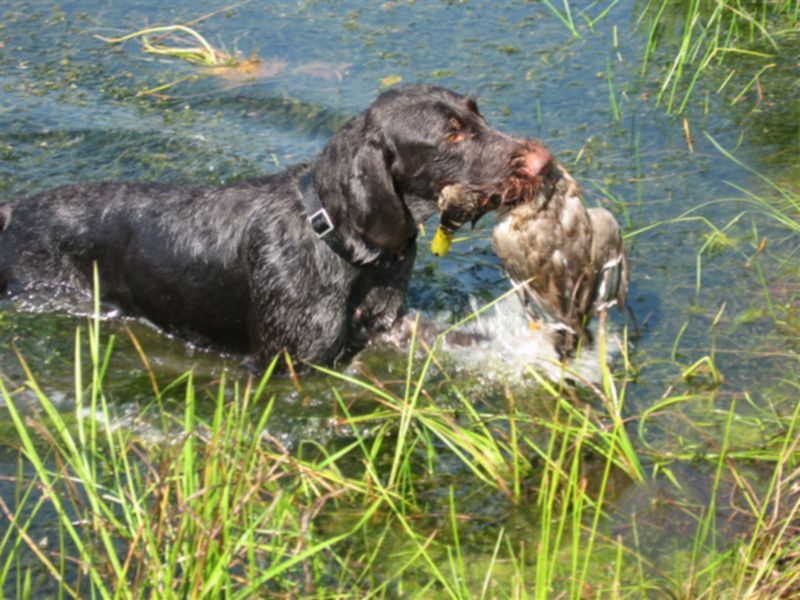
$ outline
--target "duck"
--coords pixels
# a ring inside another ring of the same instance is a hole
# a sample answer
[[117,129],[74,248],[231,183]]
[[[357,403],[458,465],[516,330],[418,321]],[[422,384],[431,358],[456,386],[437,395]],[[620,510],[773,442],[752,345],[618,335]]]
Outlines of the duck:
[[440,255],[446,252],[454,230],[469,219],[475,222],[490,205],[497,211],[497,221],[492,233],[492,247],[524,307],[532,330],[545,327],[551,331],[556,352],[563,362],[574,358],[578,349],[593,341],[589,325],[595,315],[604,315],[613,305],[623,309],[629,282],[629,265],[619,225],[611,212],[601,207],[586,208],[581,187],[561,164],[554,160],[532,194],[488,202],[480,193],[457,186],[444,187],[439,197],[440,225],[432,244],[433,253]]

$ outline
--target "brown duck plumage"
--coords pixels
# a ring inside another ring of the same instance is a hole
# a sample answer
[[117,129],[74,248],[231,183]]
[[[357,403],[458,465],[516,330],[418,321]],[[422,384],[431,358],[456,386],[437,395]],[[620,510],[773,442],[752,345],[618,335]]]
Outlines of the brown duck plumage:
[[[615,304],[622,308],[628,284],[628,265],[619,226],[611,213],[603,208],[588,209],[584,206],[580,187],[559,163],[553,162],[535,194],[516,203],[511,202],[498,206],[499,220],[493,232],[493,247],[511,281],[518,289],[524,305],[534,321],[546,324],[557,332],[556,348],[562,359],[571,356],[580,341],[590,339],[587,327],[591,317]],[[454,214],[459,216],[476,204],[475,194],[445,189],[440,202],[443,220]]]
[[562,358],[571,356],[580,340],[590,339],[587,328],[590,317],[614,304],[622,307],[627,289],[628,267],[619,226],[611,213],[603,208],[585,208],[580,187],[561,165],[554,163],[546,181],[533,200],[520,203],[502,212],[493,233],[493,247],[510,279],[519,289],[525,306],[535,319],[548,325],[558,332],[556,348]]

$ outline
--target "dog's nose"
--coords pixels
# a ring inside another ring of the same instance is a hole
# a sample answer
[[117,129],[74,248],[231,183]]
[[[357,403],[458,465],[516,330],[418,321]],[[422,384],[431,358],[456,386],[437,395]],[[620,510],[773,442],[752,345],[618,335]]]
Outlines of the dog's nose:
[[553,157],[547,148],[538,144],[527,150],[520,156],[518,167],[522,173],[531,177],[535,177],[545,170],[551,162]]

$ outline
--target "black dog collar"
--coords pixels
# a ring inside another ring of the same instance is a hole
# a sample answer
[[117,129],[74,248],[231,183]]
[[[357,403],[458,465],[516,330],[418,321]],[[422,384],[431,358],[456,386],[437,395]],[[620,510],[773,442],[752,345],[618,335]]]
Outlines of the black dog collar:
[[309,170],[298,182],[302,204],[307,215],[308,222],[317,237],[322,240],[339,256],[350,263],[361,266],[368,265],[393,264],[402,259],[412,249],[417,235],[408,238],[405,249],[400,256],[393,255],[387,256],[386,251],[375,248],[363,239],[361,243],[374,251],[375,258],[364,259],[356,258],[352,245],[348,245],[340,231],[336,228],[328,212],[322,204],[314,186],[314,170]]
[[352,247],[347,244],[340,231],[336,229],[330,216],[320,200],[313,183],[314,171],[310,170],[299,179],[300,197],[307,216],[308,223],[318,238],[322,240],[340,257],[351,263],[359,265],[367,264],[374,261],[356,259]]
[[329,235],[337,233],[330,217],[327,211],[323,206],[313,184],[314,171],[309,170],[306,174],[301,177],[299,181],[299,185],[301,196],[305,210],[308,216],[308,221],[317,236],[322,239]]

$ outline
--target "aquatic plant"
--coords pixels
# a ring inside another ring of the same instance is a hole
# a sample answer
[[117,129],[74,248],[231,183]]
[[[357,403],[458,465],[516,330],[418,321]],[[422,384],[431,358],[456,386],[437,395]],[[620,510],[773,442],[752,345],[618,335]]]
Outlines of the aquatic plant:
[[174,25],[150,27],[117,37],[94,36],[110,44],[119,44],[136,39],[140,40],[144,52],[151,54],[183,60],[199,67],[204,67],[203,71],[194,73],[154,87],[139,91],[137,95],[158,95],[183,82],[213,75],[229,78],[235,76],[257,77],[261,69],[260,60],[256,55],[244,59],[239,51],[232,53],[222,48],[215,47],[195,29],[185,25]]
[[[134,39],[140,39],[144,52],[181,59],[191,63],[208,67],[231,66],[241,61],[240,53],[231,54],[223,49],[215,48],[199,33],[190,27],[182,25],[171,25],[146,28],[118,37],[106,37],[98,35],[95,37],[110,44],[118,44]],[[174,35],[178,33],[184,33],[194,39],[196,43],[182,42],[182,38]],[[152,34],[159,34],[155,41],[151,41]],[[173,43],[164,43],[169,39]]]
[[748,78],[730,102],[735,105],[754,86],[761,97],[761,79],[765,72],[774,68],[783,43],[790,40],[800,18],[800,1],[794,0],[753,3],[740,0],[688,0],[681,2],[665,0],[648,0],[639,20],[647,26],[647,39],[640,70],[644,76],[651,67],[658,49],[668,48],[669,62],[657,95],[658,102],[663,104],[668,112],[680,113],[685,110],[700,81],[710,71],[721,68],[733,56],[751,60],[752,64],[731,68],[716,90],[718,95],[743,66]]

